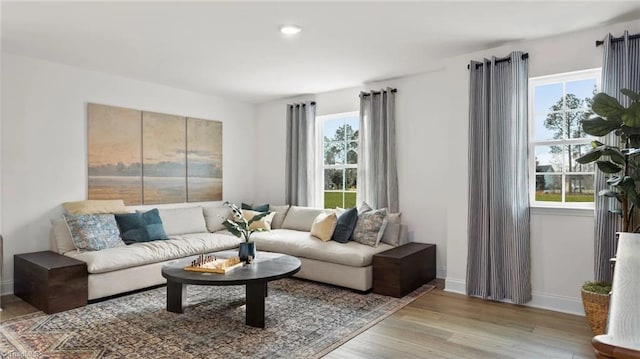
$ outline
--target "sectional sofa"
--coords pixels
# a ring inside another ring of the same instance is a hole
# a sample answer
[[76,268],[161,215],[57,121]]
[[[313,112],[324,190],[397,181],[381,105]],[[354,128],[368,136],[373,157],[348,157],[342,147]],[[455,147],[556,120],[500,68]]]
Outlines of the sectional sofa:
[[[86,262],[88,273],[88,299],[92,300],[166,283],[161,274],[161,267],[169,261],[200,254],[237,248],[241,240],[227,232],[221,223],[221,217],[229,218],[231,214],[227,207],[217,206],[159,209],[160,216],[169,239],[126,245],[95,251],[77,251],[74,246],[64,218],[52,221],[52,236],[51,245],[52,251]],[[372,258],[374,254],[393,248],[391,244],[381,243],[375,247],[354,242],[340,243],[333,241],[322,241],[309,233],[316,217],[327,210],[286,205],[282,206],[271,206],[271,211],[276,212],[271,223],[271,231],[254,233],[252,239],[256,244],[258,251],[278,252],[295,256],[301,260],[302,266],[296,277],[327,283],[362,291],[372,289]],[[395,245],[407,243],[406,226],[401,225]]]

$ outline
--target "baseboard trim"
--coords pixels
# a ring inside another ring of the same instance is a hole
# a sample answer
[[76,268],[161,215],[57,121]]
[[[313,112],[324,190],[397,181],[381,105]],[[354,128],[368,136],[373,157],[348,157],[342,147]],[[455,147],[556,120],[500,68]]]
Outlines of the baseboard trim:
[[[523,305],[527,306],[575,315],[583,316],[585,315],[582,303],[581,298],[576,298],[543,293],[534,291],[532,294],[532,300]],[[466,295],[466,281],[452,278],[447,278],[445,281],[445,287],[444,291],[459,294]]]
[[446,278],[445,281],[445,287],[444,291],[449,292],[465,295],[466,295],[466,282],[463,280],[451,278]]
[[9,295],[14,293],[14,283],[13,279],[12,279],[0,282],[0,294],[3,295]]
[[532,307],[551,310],[559,312],[581,316],[585,316],[581,298],[575,298],[544,293],[534,292],[532,294],[532,300],[524,305]]

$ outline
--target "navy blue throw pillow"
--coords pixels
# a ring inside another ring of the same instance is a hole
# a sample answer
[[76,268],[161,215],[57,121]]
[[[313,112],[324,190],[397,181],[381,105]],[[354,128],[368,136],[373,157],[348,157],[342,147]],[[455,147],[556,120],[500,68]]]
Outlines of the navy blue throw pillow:
[[161,220],[158,209],[153,209],[143,213],[137,213],[115,214],[115,218],[121,233],[122,240],[127,244],[152,241],[157,240],[164,240],[168,239]]
[[241,209],[247,210],[251,210],[259,212],[268,212],[270,208],[269,204],[265,204],[256,206],[252,206],[248,204],[244,203],[241,203]]
[[356,223],[358,219],[358,213],[357,208],[351,208],[338,217],[337,222],[332,238],[335,241],[341,243],[347,243],[350,239],[356,226]]

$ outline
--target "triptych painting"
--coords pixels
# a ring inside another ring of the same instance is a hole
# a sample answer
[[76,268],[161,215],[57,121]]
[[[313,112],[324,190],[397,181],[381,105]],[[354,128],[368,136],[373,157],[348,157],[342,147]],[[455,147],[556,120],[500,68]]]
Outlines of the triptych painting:
[[157,113],[97,104],[88,104],[88,199],[122,199],[128,205],[215,201],[222,201],[222,122]]

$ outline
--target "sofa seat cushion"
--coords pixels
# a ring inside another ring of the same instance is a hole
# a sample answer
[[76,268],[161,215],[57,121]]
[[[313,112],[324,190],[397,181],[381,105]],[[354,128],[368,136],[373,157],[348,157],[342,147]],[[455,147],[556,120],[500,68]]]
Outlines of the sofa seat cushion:
[[257,251],[266,251],[282,253],[299,257],[340,264],[355,267],[364,267],[372,264],[372,258],[374,254],[393,248],[392,246],[382,243],[376,247],[364,245],[356,242],[340,243],[331,240],[326,242],[314,237],[308,232],[284,229],[275,229],[270,232],[258,232],[253,234],[251,238],[256,244]]
[[89,274],[101,273],[169,260],[205,253],[230,249],[238,246],[241,240],[233,236],[217,233],[211,233],[205,232],[171,236],[169,240],[136,243],[126,246],[106,249],[98,251],[82,252],[72,251],[64,254],[68,256],[86,262]]

